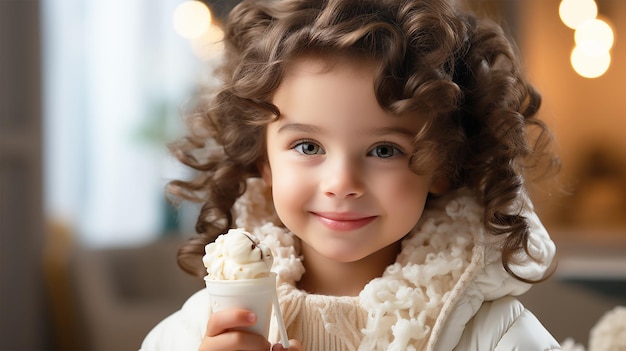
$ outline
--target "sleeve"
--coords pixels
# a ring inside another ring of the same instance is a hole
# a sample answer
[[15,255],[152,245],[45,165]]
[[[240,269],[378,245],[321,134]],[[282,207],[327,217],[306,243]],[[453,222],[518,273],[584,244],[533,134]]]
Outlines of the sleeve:
[[560,345],[533,314],[528,310],[516,299],[512,297],[505,297],[500,299],[484,303],[472,320],[468,323],[461,339],[455,350],[485,350],[508,351],[534,351],[561,350]]
[[139,351],[162,351],[166,350],[189,351],[197,351],[201,341],[209,318],[210,308],[208,296],[205,290],[201,290],[189,298],[185,303],[182,308],[166,318],[156,325],[147,335],[143,341]]

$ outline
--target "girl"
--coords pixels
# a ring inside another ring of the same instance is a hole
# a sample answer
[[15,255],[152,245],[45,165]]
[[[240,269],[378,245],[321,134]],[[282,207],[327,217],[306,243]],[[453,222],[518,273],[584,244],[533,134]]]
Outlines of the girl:
[[[183,269],[202,278],[205,274],[202,259],[205,245],[230,228],[241,227],[255,234],[274,251],[280,303],[290,339],[290,350],[551,350],[561,348],[535,317],[514,298],[547,276],[556,249],[534,212],[525,190],[525,172],[545,155],[549,132],[536,116],[541,97],[523,77],[512,46],[498,26],[461,11],[445,0],[245,0],[231,12],[226,32],[222,84],[201,112],[191,117],[191,135],[173,148],[180,161],[198,171],[192,180],[171,182],[170,191],[179,197],[204,204],[197,223],[198,235],[179,251],[178,260]],[[205,290],[192,296],[181,309],[155,327],[143,342],[143,350],[268,350],[272,344],[262,336],[232,329],[254,324],[256,316],[239,309],[210,313]],[[277,327],[272,325],[269,340],[277,341]],[[530,142],[528,127],[538,131]]]

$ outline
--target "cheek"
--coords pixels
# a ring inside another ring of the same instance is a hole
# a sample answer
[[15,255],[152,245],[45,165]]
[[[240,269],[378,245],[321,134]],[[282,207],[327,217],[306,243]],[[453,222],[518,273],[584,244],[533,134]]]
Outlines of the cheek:
[[403,213],[406,217],[419,219],[424,208],[430,185],[429,179],[425,177],[419,177],[411,174],[405,176],[388,179],[382,182],[379,188],[379,194],[384,197],[385,201],[390,209],[398,213]]
[[274,172],[274,174],[281,173],[281,176],[273,177],[272,182],[272,192],[273,202],[276,213],[283,224],[293,232],[299,232],[299,228],[301,228],[303,215],[306,211],[307,207],[307,202],[310,197],[305,182],[302,182],[294,173],[286,172]]
[[395,174],[387,174],[383,177],[379,177],[377,187],[380,189],[385,189],[385,192],[394,197],[403,198],[407,198],[424,197],[428,194],[431,182],[430,177],[424,176],[419,176],[407,170],[403,172],[398,172]]
[[293,207],[302,207],[298,204],[303,202],[306,197],[305,195],[308,190],[308,184],[310,184],[310,178],[294,169],[285,170],[278,168],[274,168],[272,174],[272,191],[274,203],[278,210],[289,209]]

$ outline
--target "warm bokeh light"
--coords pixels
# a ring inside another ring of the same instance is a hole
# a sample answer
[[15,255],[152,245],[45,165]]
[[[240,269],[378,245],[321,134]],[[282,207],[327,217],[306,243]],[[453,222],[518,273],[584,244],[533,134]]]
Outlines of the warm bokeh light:
[[192,52],[193,52],[195,56],[204,61],[217,57],[222,53],[224,46],[223,42],[224,34],[223,30],[219,27],[215,25],[211,25],[205,33],[199,37],[191,41]]
[[609,68],[611,60],[611,54],[607,51],[591,55],[585,50],[578,46],[573,49],[571,56],[571,63],[575,71],[580,75],[586,78],[596,78],[604,74]]
[[573,29],[576,29],[579,24],[586,20],[594,19],[597,15],[598,11],[597,4],[592,0],[562,0],[559,6],[559,15],[564,24]]
[[614,34],[610,25],[605,21],[598,19],[594,19],[590,20],[587,20],[581,23],[577,28],[575,32],[575,41],[577,46],[586,51],[591,55],[600,55],[601,53],[609,51],[613,45],[614,39]]
[[178,5],[174,12],[173,19],[173,24],[177,33],[184,38],[191,39],[200,37],[208,30],[211,25],[211,14],[207,5],[199,1],[185,1]]

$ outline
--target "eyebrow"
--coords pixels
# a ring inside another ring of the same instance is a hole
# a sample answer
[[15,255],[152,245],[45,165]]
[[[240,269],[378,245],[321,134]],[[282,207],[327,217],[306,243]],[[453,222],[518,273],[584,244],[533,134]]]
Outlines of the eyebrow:
[[[415,133],[406,128],[400,127],[386,127],[382,128],[376,128],[369,131],[365,134],[375,136],[398,135],[406,137],[411,138],[415,137]],[[323,133],[324,130],[321,128],[313,125],[298,123],[287,123],[282,126],[278,129],[278,133],[285,132],[292,132],[315,133]]]
[[370,132],[371,135],[378,136],[383,136],[392,134],[395,135],[405,136],[411,138],[415,137],[416,133],[406,128],[400,127],[385,127],[383,128],[375,129]]
[[288,123],[283,125],[278,129],[278,133],[291,131],[292,132],[318,133],[322,133],[323,129],[319,127],[313,125],[298,123]]

